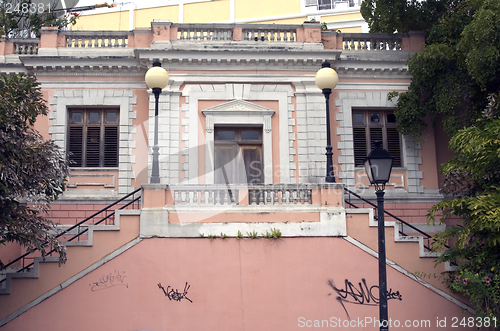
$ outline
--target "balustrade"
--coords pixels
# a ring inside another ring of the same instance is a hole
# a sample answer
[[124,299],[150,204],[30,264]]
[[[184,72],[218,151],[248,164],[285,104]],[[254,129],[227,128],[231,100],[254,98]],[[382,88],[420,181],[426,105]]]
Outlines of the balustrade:
[[177,40],[204,41],[233,41],[233,26],[228,26],[212,24],[177,24]]
[[313,186],[305,184],[268,184],[264,185],[199,185],[175,185],[168,187],[172,194],[174,205],[197,206],[220,205],[235,205],[239,204],[239,198],[240,190],[248,190],[248,205],[307,205],[311,204]]
[[124,32],[118,31],[114,32],[102,31],[65,31],[61,32],[66,36],[66,47],[71,48],[122,48],[128,46],[128,32]]
[[248,195],[249,199],[248,203],[251,205],[306,205],[311,204],[312,190],[311,186],[303,184],[272,184],[268,185],[257,185],[248,187]]
[[18,55],[27,54],[33,55],[34,54],[38,54],[38,49],[39,39],[13,39],[12,41],[14,45],[14,54],[20,54]]
[[340,35],[343,39],[343,50],[358,51],[364,50],[385,51],[400,51],[403,35],[401,34],[394,35],[390,34],[378,33],[341,33]]
[[200,206],[207,205],[233,205],[238,203],[238,189],[235,187],[223,185],[176,185],[174,186],[170,186],[170,191],[173,192],[173,197],[174,205]]
[[242,39],[250,41],[260,41],[283,42],[294,42],[297,40],[296,33],[297,26],[287,25],[246,25],[242,30]]

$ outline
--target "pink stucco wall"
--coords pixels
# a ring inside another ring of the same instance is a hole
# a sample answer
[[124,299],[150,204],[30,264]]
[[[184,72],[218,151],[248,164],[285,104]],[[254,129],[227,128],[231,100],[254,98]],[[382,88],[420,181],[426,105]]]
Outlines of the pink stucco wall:
[[[216,330],[300,330],[319,323],[324,329],[333,328],[334,323],[349,323],[353,330],[378,330],[370,320],[378,319],[378,306],[373,304],[379,289],[371,287],[378,283],[377,259],[342,238],[332,238],[290,238],[278,240],[252,239],[219,239],[212,241],[208,239],[145,239],[135,246],[24,313],[4,326],[2,330]],[[420,325],[406,330],[457,330],[451,327],[452,320],[468,316],[456,305],[388,266],[388,287],[395,298],[389,301],[389,316],[394,323]],[[339,300],[339,294],[343,295],[347,283],[352,285],[345,300]],[[365,279],[368,290],[362,285],[366,296],[360,297],[358,290]],[[167,297],[158,284],[170,295],[179,293],[176,299]],[[443,325],[445,318],[447,327],[435,328],[439,320]],[[421,327],[421,323],[429,321],[431,327]]]

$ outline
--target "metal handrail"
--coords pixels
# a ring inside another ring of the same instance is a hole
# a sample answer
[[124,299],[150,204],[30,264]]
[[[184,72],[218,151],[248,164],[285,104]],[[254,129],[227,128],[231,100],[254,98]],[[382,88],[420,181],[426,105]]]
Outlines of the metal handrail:
[[[427,240],[429,244],[432,236],[425,232],[417,228],[409,223],[394,215],[386,210],[383,210],[385,214],[393,218],[397,221],[405,225],[419,233],[424,236]],[[344,190],[350,195],[348,196],[353,195],[360,200],[376,208],[378,206],[371,202],[345,187],[344,186]],[[348,199],[345,199],[345,203],[355,208],[359,208],[359,207],[350,202]],[[428,250],[431,251],[430,245],[426,245],[424,243],[424,247]],[[407,234],[400,230],[397,231],[404,236],[408,236]],[[447,244],[443,245],[447,248],[450,248]],[[378,216],[373,217],[378,221]]]
[[[129,198],[132,196],[134,198],[123,206],[117,209],[122,210],[141,199],[141,195],[135,198],[133,196],[141,190],[140,188],[114,202],[74,225],[56,235],[55,238],[58,238],[66,234],[72,230],[82,225],[91,219],[104,212],[108,211],[112,207]],[[32,254],[38,250],[36,247],[33,251],[25,253],[4,266],[3,269],[5,269],[19,261]],[[79,237],[88,231],[88,226],[86,228],[79,232],[71,238],[64,242],[69,242]],[[97,222],[96,222],[91,225],[97,225],[101,223],[111,217],[115,215],[115,209],[112,213],[106,216]],[[29,263],[31,264],[24,266],[20,269],[16,270],[16,274],[17,273],[23,272],[33,266],[34,262]],[[44,255],[48,256],[57,250],[53,249]],[[7,279],[5,278],[1,280],[0,279],[0,283],[4,282]]]

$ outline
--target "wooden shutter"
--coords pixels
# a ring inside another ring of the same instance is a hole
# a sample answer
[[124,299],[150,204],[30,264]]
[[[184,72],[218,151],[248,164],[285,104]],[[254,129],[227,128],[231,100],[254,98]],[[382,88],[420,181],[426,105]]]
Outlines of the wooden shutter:
[[382,127],[372,127],[368,130],[370,130],[370,149],[371,151],[374,147],[374,142],[377,141],[383,141],[383,132]]
[[395,129],[397,128],[387,128],[387,145],[388,151],[394,158],[393,168],[394,167],[402,167],[401,158],[400,137],[399,132]]
[[367,155],[366,129],[364,127],[362,128],[357,127],[359,128],[354,127],[353,130],[354,148],[355,166],[362,166],[364,160]]
[[83,127],[69,127],[69,147],[70,157],[69,155],[70,162],[70,166],[75,167],[82,167],[83,145]]
[[86,167],[100,167],[100,137],[101,127],[87,127],[86,152]]
[[119,154],[118,145],[118,127],[112,126],[106,126],[104,133],[104,167],[117,167],[118,165]]

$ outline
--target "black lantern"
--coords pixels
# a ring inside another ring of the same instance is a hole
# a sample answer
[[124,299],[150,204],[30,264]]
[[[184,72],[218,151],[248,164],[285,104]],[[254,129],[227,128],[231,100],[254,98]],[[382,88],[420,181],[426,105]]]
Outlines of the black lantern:
[[380,141],[374,142],[375,147],[365,159],[364,162],[365,170],[371,184],[375,186],[377,191],[384,190],[385,188],[385,184],[389,181],[394,159],[389,153],[389,152],[383,149],[381,145],[383,143]]

